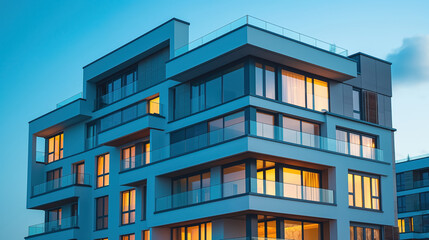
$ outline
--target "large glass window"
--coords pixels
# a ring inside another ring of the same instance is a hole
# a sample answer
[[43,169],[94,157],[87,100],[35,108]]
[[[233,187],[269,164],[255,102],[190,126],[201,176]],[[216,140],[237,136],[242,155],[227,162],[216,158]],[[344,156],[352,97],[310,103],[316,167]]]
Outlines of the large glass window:
[[244,69],[242,65],[240,65],[230,69],[227,73],[223,75],[223,101],[226,102],[237,98],[244,95],[244,88],[245,84],[244,79]]
[[119,125],[136,119],[143,116],[148,112],[151,114],[159,114],[159,98],[156,98],[149,101],[143,101],[133,104],[115,112],[110,114],[103,117],[99,120],[100,127],[99,128],[99,132],[102,132]]
[[180,227],[173,228],[172,231],[173,240],[212,240],[212,223],[210,222],[206,222],[208,223],[205,223]]
[[104,187],[109,185],[109,172],[110,156],[109,154],[105,154],[97,157],[97,188]]
[[172,155],[177,155],[202,148],[208,145],[214,144],[241,136],[245,134],[245,118],[244,111],[240,111],[229,115],[206,122],[199,123],[192,126],[170,133],[170,141],[171,145],[170,150]]
[[380,196],[379,181],[379,177],[369,176],[364,175],[355,173],[349,173],[348,176],[349,200],[349,206],[378,210],[380,210]]
[[135,204],[136,198],[135,193],[135,189],[125,191],[121,192],[121,224],[124,225],[132,223],[136,222],[135,221]]
[[61,181],[62,173],[62,168],[58,168],[47,172],[46,179],[47,180],[46,185],[46,191],[49,191],[62,187]]
[[261,112],[257,112],[256,118],[257,124],[257,136],[259,136],[269,138],[274,138],[274,128],[275,130],[274,121],[274,115],[266,113]]
[[329,110],[329,98],[328,83],[324,81],[293,72],[282,69],[282,101],[288,103],[318,111]]
[[186,177],[183,177],[173,180],[173,188],[172,190],[173,194],[173,206],[176,207],[202,202],[210,200],[210,172],[206,172]]
[[[305,86],[306,84],[304,75],[298,74],[290,71],[282,70],[282,101],[288,103],[303,107],[306,107],[306,91]],[[313,95],[309,93],[309,97]],[[312,93],[312,88],[310,92]]]
[[[399,233],[414,232],[414,218],[412,217],[408,217],[404,218],[400,218],[398,219],[398,223]],[[428,226],[427,224],[426,226]]]
[[276,77],[275,68],[267,65],[259,64],[261,63],[256,63],[255,66],[255,75],[256,91],[256,95],[262,96],[265,97],[272,99],[276,99]]
[[337,150],[338,152],[371,159],[376,159],[376,154],[375,150],[376,146],[376,137],[355,132],[351,132],[346,130],[338,129],[336,130],[337,144]]
[[245,164],[243,163],[244,164],[233,165],[235,166],[225,167],[223,170],[223,197],[231,196],[244,193],[246,192],[245,171]]
[[96,201],[96,230],[99,230],[108,228],[108,196],[102,196],[104,197],[97,198]]
[[54,231],[61,229],[62,221],[62,208],[58,208],[54,209],[48,210],[45,212],[45,223],[46,221],[45,228],[45,232],[49,232]]
[[293,118],[287,117],[283,117],[283,140],[289,142],[295,143],[313,147],[319,147],[319,142],[320,128],[319,124],[312,123]]
[[258,237],[263,238],[276,239],[277,237],[277,229],[276,218],[267,216],[258,215]]
[[136,68],[133,70],[127,71],[119,74],[109,80],[102,83],[97,86],[98,102],[98,109],[111,104],[136,92],[137,72]]
[[363,226],[351,224],[350,229],[350,240],[381,240],[381,236],[380,227],[378,226],[369,226],[361,225]]
[[397,198],[398,210],[399,213],[422,210],[421,209],[420,204],[420,194],[416,193],[418,194],[413,194],[402,196],[400,196]]
[[179,85],[173,88],[171,92],[173,95],[174,114],[173,112],[174,119],[179,119],[189,115],[189,114],[198,112],[221,104],[222,103],[235,99],[244,95],[245,91],[244,64],[241,64],[217,73],[216,75],[212,75],[208,77],[201,78],[185,83]]
[[262,194],[275,195],[276,195],[276,174],[275,163],[269,161],[257,160],[257,192]]
[[97,146],[97,126],[96,122],[92,122],[87,125],[86,145],[87,150],[88,149],[91,149]]
[[47,162],[50,163],[58,160],[63,158],[63,145],[64,135],[65,134],[62,133],[58,134],[49,138],[48,139],[48,153]]
[[150,230],[145,230],[143,231],[142,232],[142,240],[150,240]]
[[320,201],[321,176],[320,173],[312,171],[304,170],[293,168],[287,167],[283,167],[283,179],[284,185],[283,189],[285,197],[308,200],[313,201]]
[[[258,238],[276,239],[299,240],[322,240],[322,228],[321,223],[304,221],[299,220],[278,218],[267,216],[258,215]],[[283,227],[283,230],[278,228]]]

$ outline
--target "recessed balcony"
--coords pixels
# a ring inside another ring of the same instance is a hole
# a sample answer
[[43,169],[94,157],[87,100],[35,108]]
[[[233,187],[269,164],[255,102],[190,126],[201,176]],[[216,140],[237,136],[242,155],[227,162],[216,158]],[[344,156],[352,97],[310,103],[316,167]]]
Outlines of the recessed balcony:
[[45,183],[34,185],[32,188],[32,197],[33,197],[50,192],[54,191],[71,186],[75,185],[79,185],[90,186],[90,175],[88,174],[72,174],[70,175],[64,176],[60,178],[45,182]]
[[[247,178],[208,187],[196,189],[195,190],[164,196],[156,199],[156,212],[163,211],[195,205],[210,201],[232,197],[245,194],[249,194],[272,197],[281,198],[287,200],[294,200],[317,203],[328,204],[335,204],[334,190],[310,187],[305,186],[254,178]],[[248,187],[250,183],[250,188]]]

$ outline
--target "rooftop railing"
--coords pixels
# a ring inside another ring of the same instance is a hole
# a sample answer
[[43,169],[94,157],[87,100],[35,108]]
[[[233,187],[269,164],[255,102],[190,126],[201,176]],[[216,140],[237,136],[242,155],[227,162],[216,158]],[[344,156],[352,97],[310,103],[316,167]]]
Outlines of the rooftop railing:
[[249,25],[263,29],[297,41],[322,49],[333,53],[347,57],[348,55],[348,50],[337,46],[336,44],[332,44],[286,28],[279,26],[257,18],[247,15],[246,15],[222,27],[183,46],[175,50],[175,57],[179,56],[189,51],[207,43],[219,37],[240,27],[245,25]]
[[49,233],[66,229],[73,228],[78,226],[78,220],[77,216],[71,216],[73,217],[64,218],[60,219],[60,220],[47,222],[29,226],[28,235],[31,236],[41,234]]
[[90,176],[91,175],[82,173],[83,174],[74,174],[63,176],[59,178],[40,184],[36,185],[33,186],[32,191],[32,196],[36,196],[42,194],[60,189],[68,186],[75,185],[90,185]]
[[83,93],[81,92],[79,93],[74,95],[64,100],[59,103],[57,103],[56,108],[59,108],[64,106],[78,99],[84,98],[83,97]]

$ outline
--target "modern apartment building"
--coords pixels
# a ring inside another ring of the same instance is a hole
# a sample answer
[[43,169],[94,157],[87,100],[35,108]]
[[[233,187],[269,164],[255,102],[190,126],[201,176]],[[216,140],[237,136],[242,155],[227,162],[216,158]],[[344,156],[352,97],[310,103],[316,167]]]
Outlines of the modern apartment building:
[[197,40],[189,42],[189,23],[174,18],[87,65],[83,69],[83,93],[58,105],[56,109],[29,122],[28,194],[27,208],[45,211],[45,222],[29,227],[28,239],[190,240],[255,239],[332,240],[363,239],[398,239],[395,192],[394,152],[391,107],[391,63],[360,53],[350,55],[342,48],[249,16],[245,16]]
[[400,235],[400,239],[429,239],[429,156],[427,155],[402,160],[398,161],[396,165],[397,192],[398,214],[398,224]]

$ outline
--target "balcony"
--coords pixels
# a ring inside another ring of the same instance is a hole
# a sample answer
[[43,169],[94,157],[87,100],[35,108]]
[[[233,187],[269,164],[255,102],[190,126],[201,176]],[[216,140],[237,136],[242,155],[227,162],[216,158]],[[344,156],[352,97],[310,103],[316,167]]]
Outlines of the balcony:
[[259,122],[251,121],[250,124],[250,135],[271,139],[282,142],[295,144],[307,147],[344,154],[362,158],[380,161],[383,161],[383,150],[368,146],[360,145],[335,139],[320,136],[302,132],[291,129],[280,127]]
[[[164,129],[163,115],[163,105],[155,102],[147,101],[142,101],[108,115],[100,119],[100,131],[97,138],[97,145],[119,146],[125,143],[149,136],[149,131],[151,128],[158,129]],[[93,139],[87,139],[87,148],[93,147],[95,143]]]
[[43,183],[42,184],[34,185],[32,189],[32,197],[33,197],[50,192],[54,191],[71,186],[76,185],[83,185],[90,186],[90,175],[88,174],[72,174],[66,176]]
[[[214,200],[245,194],[252,194],[264,196],[269,196],[287,199],[291,199],[309,202],[329,204],[335,204],[334,191],[326,189],[308,187],[304,186],[271,181],[253,178],[248,179],[242,179],[208,187],[161,197],[156,199],[156,210],[157,212],[190,206]],[[250,191],[246,190],[246,183],[250,183]]]
[[71,216],[73,217],[64,218],[60,219],[60,220],[42,223],[30,226],[28,230],[28,237],[32,237],[38,235],[56,232],[59,231],[78,227],[78,220],[77,216]]
[[97,101],[96,102],[96,109],[100,109],[120,100],[125,98],[135,93],[137,88],[136,87],[136,81],[135,81],[131,83],[115,90],[104,95],[98,97]]

